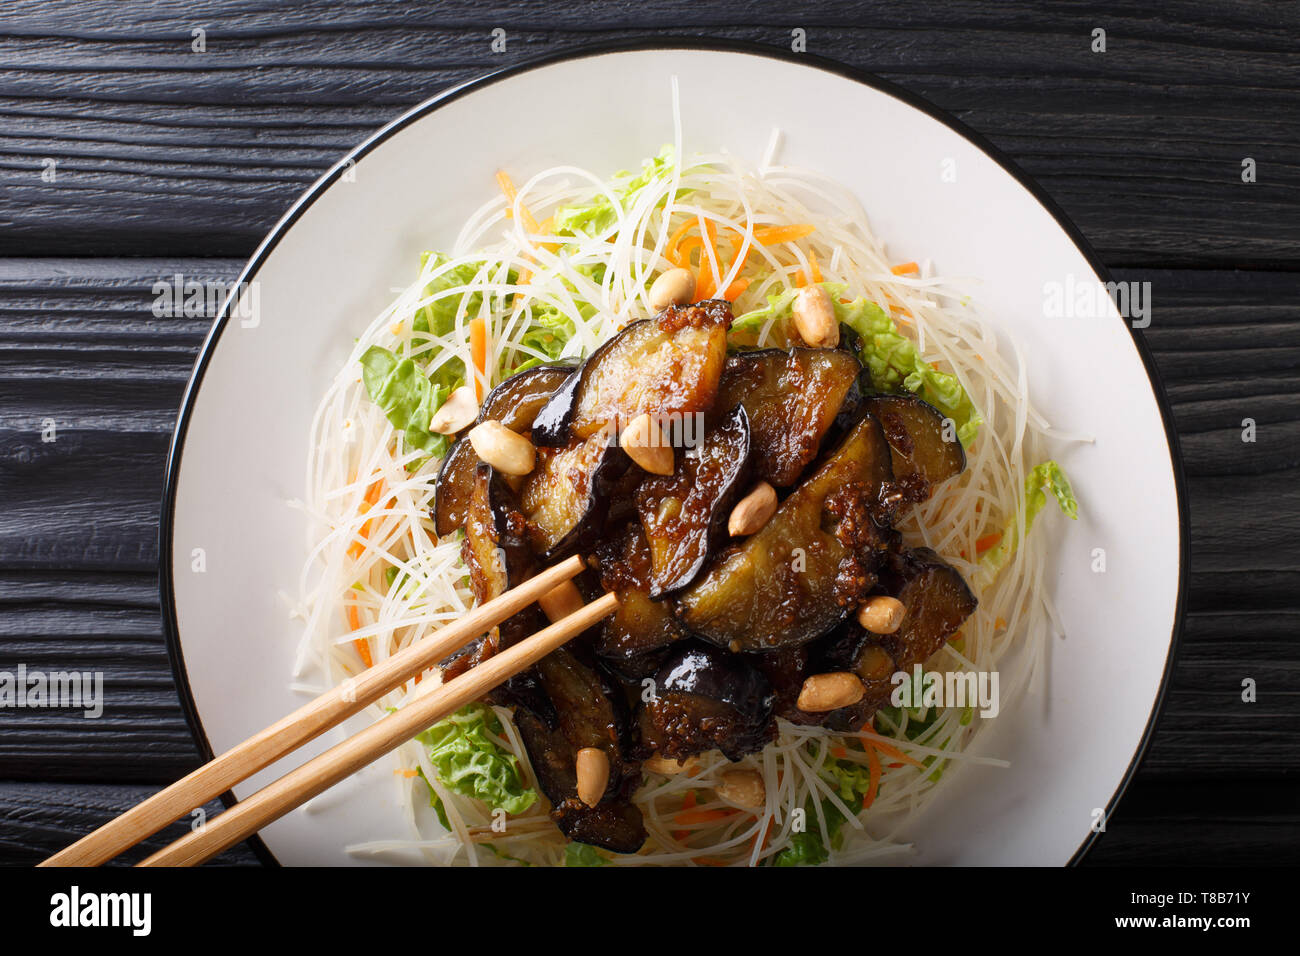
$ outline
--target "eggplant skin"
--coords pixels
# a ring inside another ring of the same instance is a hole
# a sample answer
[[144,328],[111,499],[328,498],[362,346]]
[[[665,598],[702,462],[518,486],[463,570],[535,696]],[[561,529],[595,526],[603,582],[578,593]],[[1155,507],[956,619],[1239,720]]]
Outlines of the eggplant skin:
[[[483,402],[475,424],[492,419],[519,433],[526,433],[531,429],[536,414],[556,390],[572,377],[577,367],[571,364],[548,364],[527,369],[506,379],[490,392]],[[474,471],[478,459],[467,439],[463,436],[455,442],[444,460],[435,483],[435,497],[432,514],[436,532],[441,538],[450,534],[464,525]]]
[[602,345],[585,361],[577,375],[551,397],[533,421],[532,437],[535,445],[566,445],[571,438],[587,438],[609,425],[620,428],[643,412],[666,424],[690,414],[708,412],[713,406],[726,354],[726,333],[732,319],[730,303],[718,299],[687,306],[670,306],[655,318],[635,322]]
[[[466,534],[461,546],[461,555],[469,571],[471,587],[477,603],[481,605],[520,583],[535,572],[536,561],[524,535],[526,523],[513,493],[491,466],[480,462],[474,470],[465,523]],[[487,634],[441,661],[444,680],[450,680],[502,649],[520,641],[539,628],[539,612],[536,605],[530,605],[502,623]]]
[[780,488],[793,486],[820,451],[823,441],[847,412],[856,423],[859,404],[859,377],[864,369],[858,359],[845,350],[794,348],[788,350],[770,349],[739,353],[728,357],[719,386],[717,408],[727,408],[740,404],[748,414],[755,453],[756,477]]
[[538,449],[536,467],[525,479],[520,490],[521,509],[529,521],[528,538],[534,551],[542,561],[548,562],[589,544],[603,525],[612,487],[630,465],[630,460],[607,433],[599,432],[587,439],[575,439],[563,448],[544,446]]
[[865,415],[817,471],[784,500],[766,526],[740,544],[720,553],[703,575],[675,599],[675,612],[690,631],[720,646],[738,652],[765,652],[806,643],[831,630],[876,584],[875,567],[898,536],[878,519],[880,492],[892,478],[889,447],[875,418]]
[[649,598],[656,599],[689,585],[703,569],[708,558],[726,538],[726,526],[732,508],[747,488],[751,457],[750,427],[745,409],[738,405],[710,430],[695,447],[678,456],[673,476],[647,476],[636,491],[636,506],[650,550]]
[[638,707],[637,725],[645,751],[678,760],[716,748],[733,761],[760,749],[777,736],[773,712],[776,696],[766,676],[744,656],[731,654],[698,642],[689,642],[673,651],[655,676],[655,693]]
[[652,600],[649,595],[651,567],[650,547],[639,523],[632,520],[615,535],[597,546],[594,559],[599,569],[602,587],[619,595],[619,607],[599,625],[592,648],[600,656],[625,662],[662,649],[686,636],[686,630],[665,602]]
[[[638,763],[626,755],[630,741],[630,722],[621,688],[595,666],[580,660],[577,654],[561,647],[537,663],[537,679],[554,707],[554,724],[530,709],[518,708],[514,717],[540,786],[553,805],[552,817],[568,838],[623,853],[635,852],[644,842],[646,835],[639,810],[630,802],[630,794],[640,775]],[[589,807],[577,798],[576,752],[588,746],[603,749],[609,761],[610,775],[606,790],[596,807]]]
[[936,486],[964,471],[966,464],[965,452],[953,429],[953,439],[949,441],[944,438],[944,416],[940,411],[915,395],[874,394],[863,396],[862,405],[879,420],[890,447],[895,482],[901,484],[900,493],[914,501],[927,500]]

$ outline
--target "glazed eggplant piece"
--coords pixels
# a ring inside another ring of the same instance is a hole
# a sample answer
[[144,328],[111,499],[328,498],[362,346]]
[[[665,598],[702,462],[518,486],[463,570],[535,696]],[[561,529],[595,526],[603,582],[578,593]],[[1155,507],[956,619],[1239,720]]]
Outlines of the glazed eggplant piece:
[[747,489],[750,459],[750,428],[745,408],[737,406],[709,431],[696,446],[677,456],[674,473],[669,476],[646,476],[636,492],[636,507],[650,551],[649,598],[656,599],[689,585],[703,569],[710,554],[727,538],[726,528],[731,509]]
[[[538,680],[553,705],[554,721],[527,708],[516,709],[515,719],[540,786],[552,804],[552,817],[567,838],[621,853],[635,853],[647,838],[640,812],[629,800],[639,778],[639,765],[626,757],[630,726],[621,690],[596,668],[580,660],[577,655],[562,647],[543,658],[536,666]],[[608,785],[596,806],[590,807],[578,798],[576,764],[578,750],[591,747],[604,751],[609,763]]]
[[732,651],[759,652],[800,645],[819,637],[845,617],[876,584],[875,568],[896,537],[879,519],[879,493],[892,478],[889,447],[875,418],[865,415],[815,473],[787,497],[767,524],[744,542],[720,553],[704,574],[675,600],[677,614],[690,631]]
[[773,713],[775,695],[767,677],[745,657],[725,652],[709,645],[693,641],[674,649],[655,677],[655,694],[639,705],[637,724],[645,750],[675,760],[717,749],[733,761],[758,750],[777,736]]
[[881,576],[887,592],[904,604],[906,612],[899,630],[891,635],[880,635],[881,642],[894,658],[896,669],[905,670],[926,660],[946,643],[977,607],[978,602],[960,573],[930,548],[917,548],[892,555]]
[[575,439],[563,448],[538,447],[535,469],[525,478],[520,491],[521,510],[529,520],[528,539],[534,551],[542,561],[548,562],[589,543],[603,525],[611,490],[630,464],[627,456],[606,432],[599,432],[586,439]]
[[944,417],[940,411],[916,396],[906,395],[876,394],[865,396],[862,401],[865,408],[879,420],[890,447],[895,482],[911,486],[910,498],[915,501],[923,501],[929,497],[934,487],[962,472],[966,466],[965,452],[953,429],[952,441],[945,439]]
[[669,422],[712,409],[726,353],[726,333],[732,318],[730,303],[719,300],[709,300],[693,305],[668,307],[655,318],[634,322],[591,354],[578,373],[551,397],[533,421],[532,438],[536,445],[564,446],[573,438],[587,439],[613,422],[620,428],[643,412],[660,422]]
[[978,604],[959,572],[930,549],[920,548],[892,555],[881,573],[885,592],[899,599],[908,610],[898,631],[884,636],[865,631],[855,620],[846,621],[838,630],[814,647],[809,673],[850,670],[864,682],[865,695],[857,704],[824,714],[824,724],[834,730],[858,730],[890,697],[893,688],[892,675],[899,671],[910,672],[914,665],[922,664],[949,641]]
[[619,595],[619,607],[601,623],[593,641],[593,649],[603,657],[626,661],[657,651],[683,638],[687,632],[667,604],[650,598],[651,550],[639,523],[634,521],[627,524],[616,537],[599,545],[594,555],[603,588]]
[[849,352],[836,349],[793,348],[788,350],[773,349],[740,353],[728,356],[719,387],[717,408],[744,407],[749,417],[757,478],[779,487],[792,487],[819,453],[825,438],[837,421],[856,414],[860,405],[858,379],[863,370],[859,361]]
[[[480,462],[475,466],[465,521],[466,534],[461,546],[462,557],[469,571],[470,582],[477,604],[481,605],[520,583],[535,572],[536,562],[525,535],[526,523],[513,493],[491,466]],[[497,652],[528,636],[539,627],[539,610],[533,605],[517,613],[487,634],[441,662],[444,680],[450,680]]]
[[[576,366],[568,364],[553,364],[532,367],[509,377],[492,390],[483,402],[475,423],[491,420],[500,421],[504,426],[522,434],[529,431],[539,410],[576,370]],[[432,513],[436,532],[440,537],[448,535],[464,525],[473,482],[474,470],[479,460],[467,439],[461,436],[450,449],[440,469],[435,486],[435,501]]]

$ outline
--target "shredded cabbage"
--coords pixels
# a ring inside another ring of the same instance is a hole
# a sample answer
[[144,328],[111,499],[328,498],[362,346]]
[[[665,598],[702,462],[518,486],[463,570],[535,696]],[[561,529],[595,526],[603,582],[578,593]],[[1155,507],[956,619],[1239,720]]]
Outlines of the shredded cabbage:
[[[440,782],[453,792],[478,799],[492,807],[513,815],[523,813],[539,799],[536,790],[525,786],[518,758],[496,742],[502,731],[500,721],[491,709],[481,704],[470,704],[418,735],[418,740],[428,748],[428,756]],[[437,797],[434,793],[433,800],[437,809]]]

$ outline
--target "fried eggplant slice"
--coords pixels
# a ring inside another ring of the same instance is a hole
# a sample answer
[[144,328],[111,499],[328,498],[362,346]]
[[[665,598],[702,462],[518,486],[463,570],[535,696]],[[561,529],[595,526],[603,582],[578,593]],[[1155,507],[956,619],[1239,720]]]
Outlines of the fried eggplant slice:
[[588,544],[603,524],[612,487],[630,465],[627,456],[606,432],[599,432],[586,439],[575,439],[563,448],[545,447],[538,448],[535,469],[526,477],[520,490],[521,509],[529,521],[528,538],[535,553],[546,563]]
[[[912,485],[910,496],[913,501],[925,501],[939,484],[961,473],[966,467],[965,453],[953,426],[945,430],[945,419],[941,412],[918,397],[907,395],[876,394],[865,396],[862,401],[865,408],[878,419],[890,446],[895,482]],[[946,431],[952,433],[951,441],[945,438]]]
[[[465,522],[466,534],[461,546],[462,557],[469,571],[471,587],[477,604],[483,604],[522,582],[536,571],[536,561],[526,539],[527,523],[511,490],[491,466],[480,462],[475,467]],[[452,679],[503,648],[519,642],[540,626],[538,609],[534,605],[520,611],[487,634],[441,662],[444,680]]]
[[865,631],[852,618],[814,648],[809,672],[852,671],[864,682],[865,695],[857,704],[824,714],[824,723],[833,730],[856,730],[890,699],[893,686],[892,675],[898,671],[906,672],[923,663],[949,641],[977,606],[977,601],[959,572],[930,549],[920,548],[891,555],[881,574],[884,592],[898,598],[908,609],[898,632],[882,636]]
[[858,408],[861,364],[850,352],[836,349],[793,348],[788,350],[773,349],[740,353],[728,356],[719,387],[717,407],[723,409],[741,404],[748,414],[754,450],[756,477],[780,488],[793,486],[820,451],[823,441],[841,413]]
[[879,518],[879,494],[892,477],[888,444],[875,418],[865,415],[818,470],[786,499],[765,526],[742,543],[720,553],[703,575],[677,597],[674,607],[688,630],[732,651],[759,652],[800,645],[819,637],[844,618],[876,583],[875,568],[894,536]]
[[708,558],[726,538],[726,525],[732,508],[747,489],[751,447],[748,417],[744,408],[738,405],[704,435],[696,446],[677,456],[673,475],[645,477],[635,494],[637,510],[650,551],[649,598],[656,599],[689,585],[702,570]]
[[[520,433],[528,433],[539,410],[576,370],[576,366],[568,364],[553,364],[532,367],[509,377],[492,390],[483,402],[475,424],[491,419],[499,421],[508,428]],[[440,469],[435,486],[435,501],[432,513],[436,532],[440,537],[448,535],[464,525],[473,481],[474,470],[479,461],[467,439],[461,436],[450,449]]]
[[616,593],[620,603],[616,611],[602,622],[591,646],[602,657],[625,661],[657,651],[685,637],[686,630],[667,604],[650,598],[651,554],[649,545],[639,523],[634,521],[627,524],[616,537],[597,547],[595,557],[604,589]]
[[720,300],[709,300],[689,306],[670,306],[654,318],[633,323],[596,350],[583,365],[578,374],[552,396],[534,419],[532,437],[536,445],[564,446],[573,438],[587,439],[611,423],[620,428],[642,413],[668,426],[690,414],[708,412],[713,406],[726,352],[726,333],[732,318],[730,303]]
[[645,751],[678,760],[717,748],[732,761],[759,750],[777,735],[773,712],[776,697],[766,676],[745,657],[727,653],[704,643],[692,641],[674,649],[655,677],[654,693],[638,707],[637,725]]
[[[515,719],[540,786],[552,804],[552,817],[567,838],[621,853],[635,853],[647,838],[640,812],[629,799],[639,779],[639,764],[625,755],[630,727],[621,690],[596,668],[581,661],[577,655],[562,647],[539,661],[535,671],[554,708],[555,719],[552,723],[528,709],[516,709]],[[589,807],[577,797],[576,762],[578,750],[590,747],[602,749],[609,762],[609,782],[597,806]]]

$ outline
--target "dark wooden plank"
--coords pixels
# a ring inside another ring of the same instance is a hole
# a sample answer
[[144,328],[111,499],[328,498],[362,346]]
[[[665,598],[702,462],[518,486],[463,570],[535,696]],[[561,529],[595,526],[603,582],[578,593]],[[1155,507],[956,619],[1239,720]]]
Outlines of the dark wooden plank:
[[[302,190],[351,146],[398,112],[458,82],[544,54],[586,45],[676,34],[746,40],[789,49],[792,28],[806,29],[808,51],[878,73],[948,109],[1001,147],[1036,177],[1111,262],[1296,267],[1300,262],[1300,126],[1288,120],[1300,109],[1300,10],[1293,4],[1185,2],[1173,17],[1118,3],[1088,5],[871,2],[820,2],[791,13],[762,3],[712,7],[687,1],[556,5],[536,0],[514,3],[385,4],[353,0],[324,7],[299,1],[266,8],[229,0],[196,10],[186,3],[80,1],[11,6],[0,29],[0,254],[246,255]],[[1240,163],[1248,155],[1258,163],[1258,182],[1242,184]],[[1091,31],[1107,29],[1107,53],[1090,53]],[[206,53],[191,52],[192,28],[206,28]],[[491,29],[507,30],[506,50],[493,53]],[[55,183],[40,179],[46,158],[57,160]]]
[[[157,561],[156,526],[166,453],[180,400],[198,349],[211,324],[206,317],[155,319],[151,313],[153,283],[180,270],[200,281],[233,277],[240,263],[228,261],[178,263],[166,259],[104,262],[0,260],[0,497],[6,504],[0,519],[0,564],[8,568],[101,568],[154,573]],[[45,428],[54,421],[53,442]]]
[[1297,823],[1296,807],[1300,805],[1300,784],[1293,780],[1239,782],[1191,775],[1176,781],[1136,781],[1085,859],[1085,866],[1184,866],[1188,865],[1257,867],[1270,861],[1291,862],[1300,850],[1300,827]]
[[[0,782],[0,860],[9,865],[29,866],[37,863],[151,795],[155,788],[105,784],[95,785]],[[108,865],[113,866],[131,865],[189,832],[189,819],[171,826],[128,851]],[[252,850],[245,844],[238,844],[212,860],[208,865],[254,865],[258,862]],[[221,810],[220,802],[212,802],[204,807],[209,817]]]

